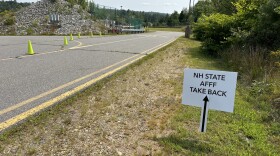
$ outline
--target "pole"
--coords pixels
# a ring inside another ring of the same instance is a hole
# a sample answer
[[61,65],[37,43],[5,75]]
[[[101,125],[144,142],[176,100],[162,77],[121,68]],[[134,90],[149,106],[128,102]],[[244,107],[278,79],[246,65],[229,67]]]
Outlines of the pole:
[[193,6],[194,8],[195,1],[196,0],[193,0]]
[[204,100],[203,98],[204,103],[203,110],[202,108],[201,121],[200,132],[206,132],[207,117],[208,115],[207,102],[208,104],[209,100],[207,96],[205,96]]
[[120,15],[121,23],[122,25],[122,7],[124,6],[120,6],[121,8]]
[[[189,19],[187,19],[187,23],[185,31],[185,36],[186,38],[190,38],[191,29],[190,26],[191,23],[190,23]],[[191,12],[191,0],[189,2],[189,15]]]
[[203,115],[202,121],[202,125],[201,132],[204,132],[205,124],[206,111],[207,105],[207,101],[204,101]]
[[189,3],[189,12],[191,12],[191,4],[192,0],[190,0]]

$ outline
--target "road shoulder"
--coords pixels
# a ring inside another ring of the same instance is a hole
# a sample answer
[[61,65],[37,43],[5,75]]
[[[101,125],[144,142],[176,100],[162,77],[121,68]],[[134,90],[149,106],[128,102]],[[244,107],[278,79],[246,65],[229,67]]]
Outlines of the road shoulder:
[[97,84],[87,91],[65,102],[60,106],[31,119],[11,132],[3,135],[1,143],[1,154],[26,154],[31,153],[42,154],[77,154],[81,153],[109,155],[122,154],[128,155],[139,154],[159,154],[161,151],[161,147],[153,138],[170,134],[171,130],[166,126],[172,113],[177,109],[181,94],[180,88],[174,88],[174,83],[181,83],[182,75],[184,64],[182,60],[185,50],[181,42],[175,42],[172,45],[162,49],[141,61],[133,65],[112,78],[105,83]]

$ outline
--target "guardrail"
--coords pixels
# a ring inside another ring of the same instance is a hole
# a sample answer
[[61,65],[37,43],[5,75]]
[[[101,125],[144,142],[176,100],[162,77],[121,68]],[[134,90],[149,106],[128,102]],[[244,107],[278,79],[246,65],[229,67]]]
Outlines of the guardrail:
[[130,33],[144,33],[145,31],[145,29],[121,29],[121,32]]

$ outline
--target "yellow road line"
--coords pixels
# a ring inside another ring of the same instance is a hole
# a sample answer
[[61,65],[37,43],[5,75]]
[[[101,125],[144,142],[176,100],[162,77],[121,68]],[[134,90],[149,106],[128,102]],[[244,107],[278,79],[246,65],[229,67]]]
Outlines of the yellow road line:
[[[17,123],[18,122],[23,120],[39,112],[44,109],[48,108],[48,107],[53,105],[58,102],[63,100],[83,90],[100,80],[113,74],[127,66],[139,60],[145,56],[146,55],[142,55],[139,57],[123,65],[104,74],[79,86],[56,97],[33,108],[22,113],[5,121],[1,123],[0,124],[0,131],[1,131]],[[162,45],[150,49],[151,51],[150,52],[147,50],[135,56],[135,57],[140,55],[140,54],[147,53],[151,53],[163,47],[168,44],[176,40],[172,40],[167,42],[164,44],[160,44]],[[26,100],[27,102],[31,102],[35,100],[32,98],[28,100]],[[40,95],[36,97],[38,98]]]
[[[77,79],[67,83],[63,85],[48,91],[36,96],[24,101],[7,108],[4,109],[0,111],[0,115],[1,115],[16,109],[25,105],[41,98],[53,93],[57,91],[67,87],[81,81],[94,75],[111,68],[131,59],[138,56],[139,54],[138,54],[116,63],[112,65],[106,67],[97,71],[80,78]],[[155,47],[151,49],[149,49],[147,50],[141,53],[141,54],[150,51],[155,48]],[[159,46],[161,46],[160,44]]]

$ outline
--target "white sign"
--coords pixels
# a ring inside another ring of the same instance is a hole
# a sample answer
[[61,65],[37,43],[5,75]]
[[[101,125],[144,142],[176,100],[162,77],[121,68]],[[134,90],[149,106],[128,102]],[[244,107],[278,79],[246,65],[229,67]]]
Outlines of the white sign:
[[200,132],[206,132],[208,109],[212,109],[222,111],[229,112],[233,112],[234,107],[235,89],[236,91],[237,72],[229,72],[209,70],[193,69],[185,69],[184,73],[183,92],[182,103],[188,105],[202,107],[201,113]]
[[200,107],[204,107],[204,103],[203,99],[207,96],[209,100],[207,108],[211,109],[228,112],[233,112],[236,87],[237,77],[237,72],[233,72],[217,71],[212,70],[190,69],[185,69],[184,73],[183,92],[182,103],[188,105]]

